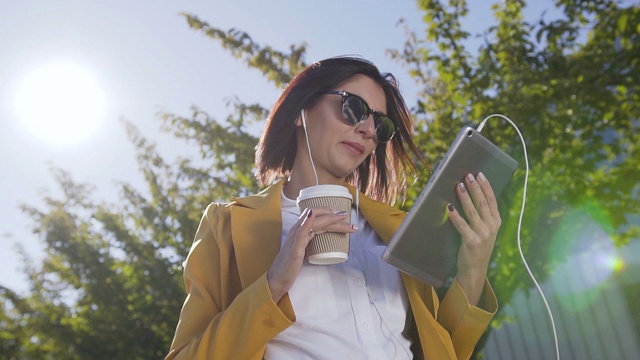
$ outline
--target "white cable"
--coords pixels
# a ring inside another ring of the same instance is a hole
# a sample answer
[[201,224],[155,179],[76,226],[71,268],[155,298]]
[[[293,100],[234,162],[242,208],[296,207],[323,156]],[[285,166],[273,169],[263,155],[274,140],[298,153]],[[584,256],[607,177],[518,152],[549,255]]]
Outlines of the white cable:
[[[392,341],[392,342],[396,356],[398,355],[398,349],[396,343],[401,346],[402,342],[395,335],[391,329],[388,325],[384,320],[382,315],[376,304],[372,293],[368,285],[366,287],[370,303],[374,308],[380,320],[380,323],[384,326],[396,342]],[[407,355],[409,360],[413,358],[412,354],[404,347],[401,347]],[[380,331],[384,337],[384,329],[380,326]],[[365,260],[366,262],[366,255]]]
[[[306,142],[307,147],[310,160],[316,181],[316,185],[319,185],[319,180],[315,165],[313,160],[311,151],[310,146],[308,134],[306,122],[306,118],[304,108],[301,112],[301,115],[303,126]],[[356,216],[355,223],[357,226],[359,219],[359,181],[356,190]]]
[[356,212],[355,225],[358,225],[359,223],[359,200],[360,198],[359,193],[360,195],[359,184],[360,183],[359,178],[356,183]]
[[319,181],[316,169],[313,160],[310,147],[308,134],[307,129],[305,113],[304,108],[301,112],[301,116],[305,135],[307,148],[308,150],[310,160],[315,177],[316,181],[316,185],[319,185]]
[[520,255],[524,265],[528,273],[540,294],[545,305],[550,319],[552,328],[556,354],[556,359],[560,359],[558,339],[556,328],[552,312],[548,303],[545,295],[529,266],[523,252],[521,242],[521,231],[523,218],[525,207],[529,173],[529,167],[528,156],[525,141],[519,129],[511,119],[501,114],[492,114],[485,118],[478,126],[477,131],[481,132],[486,122],[493,117],[499,117],[508,121],[516,130],[519,136],[523,146],[525,162],[525,173],[524,188],[522,200],[522,205],[518,223],[517,236],[517,243]]

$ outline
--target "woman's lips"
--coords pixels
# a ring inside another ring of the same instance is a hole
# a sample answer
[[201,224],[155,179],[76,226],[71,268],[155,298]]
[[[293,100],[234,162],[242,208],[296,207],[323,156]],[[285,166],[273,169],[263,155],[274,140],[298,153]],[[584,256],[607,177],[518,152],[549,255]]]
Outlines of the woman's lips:
[[350,142],[343,142],[348,151],[357,156],[361,156],[364,152],[366,148],[362,145],[358,143]]

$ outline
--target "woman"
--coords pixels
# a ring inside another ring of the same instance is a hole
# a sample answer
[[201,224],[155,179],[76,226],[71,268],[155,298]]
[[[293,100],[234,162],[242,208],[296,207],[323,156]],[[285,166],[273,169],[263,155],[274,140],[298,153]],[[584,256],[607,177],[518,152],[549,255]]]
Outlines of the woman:
[[[212,204],[206,210],[186,262],[184,275],[188,295],[183,307],[168,359],[353,359],[468,358],[497,309],[496,298],[485,278],[497,232],[501,222],[491,187],[480,173],[477,180],[471,174],[457,190],[469,223],[450,205],[450,219],[464,238],[458,256],[458,274],[441,302],[432,287],[400,272],[379,258],[385,246],[406,215],[390,205],[406,187],[407,172],[413,170],[410,155],[419,155],[411,135],[412,119],[392,75],[380,73],[373,64],[360,58],[338,57],[316,62],[292,80],[275,105],[257,148],[256,161],[258,178],[263,185],[272,185],[259,194],[237,199],[229,204]],[[353,211],[360,221],[356,224],[346,222],[348,214],[334,212],[328,208],[307,209],[300,215],[294,202],[300,190],[318,183],[347,185],[356,200]],[[327,231],[351,234],[351,248],[348,262],[327,266],[312,265],[305,261],[305,248],[314,235]]]

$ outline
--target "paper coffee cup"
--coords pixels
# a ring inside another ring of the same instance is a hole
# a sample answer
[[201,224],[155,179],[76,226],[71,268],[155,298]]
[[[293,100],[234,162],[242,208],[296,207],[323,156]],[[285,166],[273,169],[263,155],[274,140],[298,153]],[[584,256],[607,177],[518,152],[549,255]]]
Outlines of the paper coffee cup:
[[[330,207],[336,212],[343,211],[347,211],[347,221],[350,222],[351,218],[351,213],[352,197],[347,188],[339,185],[318,185],[302,189],[297,199],[297,204],[301,213],[307,208],[324,207]],[[322,265],[330,265],[344,262],[348,260],[349,248],[349,233],[325,232],[315,235],[306,248],[308,259],[311,264]]]

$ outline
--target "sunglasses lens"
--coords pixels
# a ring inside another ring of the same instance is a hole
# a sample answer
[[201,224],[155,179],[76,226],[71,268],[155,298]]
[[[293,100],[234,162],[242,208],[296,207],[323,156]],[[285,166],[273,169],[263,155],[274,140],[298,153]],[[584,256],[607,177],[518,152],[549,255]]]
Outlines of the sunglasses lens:
[[390,140],[394,135],[396,131],[396,127],[394,122],[388,117],[384,115],[376,116],[375,122],[376,130],[376,139],[380,142],[386,142]]
[[[343,99],[342,112],[345,120],[352,125],[356,125],[367,119],[371,111],[367,103],[362,99],[356,96],[350,94]],[[380,142],[387,142],[392,138],[396,131],[396,125],[388,116],[377,113],[375,113],[376,140]]]
[[369,111],[369,107],[364,101],[359,98],[355,96],[347,96],[344,100],[342,111],[345,119],[349,124],[355,125],[364,120],[368,117]]

